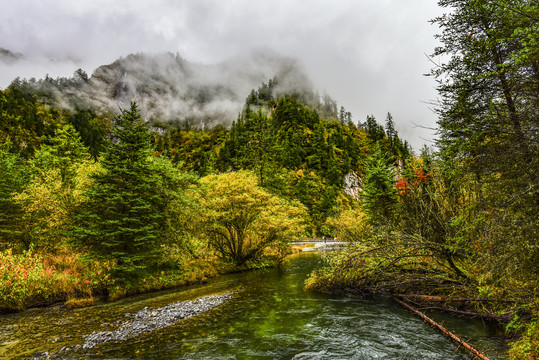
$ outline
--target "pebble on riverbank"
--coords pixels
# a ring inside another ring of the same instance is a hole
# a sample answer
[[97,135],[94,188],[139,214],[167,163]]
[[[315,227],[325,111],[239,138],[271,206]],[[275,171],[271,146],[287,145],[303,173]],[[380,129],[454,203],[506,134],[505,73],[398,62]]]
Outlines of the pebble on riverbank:
[[48,353],[36,354],[33,359],[51,359],[62,358],[67,352],[90,349],[98,345],[113,341],[123,341],[134,337],[144,333],[148,333],[163,328],[170,326],[177,322],[200,314],[220,305],[229,300],[233,297],[233,293],[226,293],[224,294],[207,296],[188,301],[177,302],[158,309],[153,309],[146,307],[134,314],[125,314],[132,317],[132,320],[119,323],[118,329],[113,331],[108,331],[94,332],[85,336],[85,343],[81,345],[77,345],[72,347],[64,348],[52,354]]

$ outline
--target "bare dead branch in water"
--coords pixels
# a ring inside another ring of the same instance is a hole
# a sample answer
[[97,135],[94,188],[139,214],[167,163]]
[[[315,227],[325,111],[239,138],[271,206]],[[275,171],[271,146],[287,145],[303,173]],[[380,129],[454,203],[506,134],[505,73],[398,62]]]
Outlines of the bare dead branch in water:
[[436,322],[421,312],[409,305],[403,301],[393,296],[394,301],[396,302],[416,315],[420,317],[431,325],[439,330],[444,334],[463,347],[474,355],[478,358],[484,360],[489,360],[489,358],[470,345],[459,337],[446,329],[441,325]]

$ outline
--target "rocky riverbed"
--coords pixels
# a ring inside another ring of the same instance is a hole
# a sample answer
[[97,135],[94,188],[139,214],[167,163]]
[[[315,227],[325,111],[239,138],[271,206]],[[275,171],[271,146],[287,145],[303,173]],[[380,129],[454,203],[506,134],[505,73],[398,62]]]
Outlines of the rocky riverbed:
[[156,330],[170,326],[181,320],[192,317],[207,311],[222,304],[233,297],[233,293],[224,293],[226,294],[212,295],[198,298],[194,300],[173,303],[161,308],[154,309],[146,307],[133,314],[125,314],[131,319],[126,321],[117,321],[117,330],[94,332],[84,336],[85,340],[83,344],[63,348],[56,352],[36,354],[32,359],[57,359],[68,357],[70,353],[87,350],[99,345],[109,342],[123,341],[134,337],[144,333],[148,333]]

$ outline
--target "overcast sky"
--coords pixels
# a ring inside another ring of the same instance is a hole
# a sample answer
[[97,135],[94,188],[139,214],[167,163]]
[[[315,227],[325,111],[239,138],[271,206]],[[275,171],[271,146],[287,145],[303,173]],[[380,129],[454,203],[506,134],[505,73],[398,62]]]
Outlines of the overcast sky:
[[299,59],[320,93],[326,92],[353,114],[355,121],[364,121],[368,114],[374,114],[382,124],[388,111],[392,113],[398,132],[418,149],[425,142],[422,138],[432,139],[433,132],[418,128],[414,124],[435,127],[436,117],[425,103],[436,98],[435,83],[432,78],[423,76],[432,66],[427,57],[437,44],[433,36],[439,29],[428,21],[441,13],[434,0],[213,0],[18,0],[5,2],[0,13],[0,47],[24,54],[26,60],[14,65],[0,63],[0,88],[6,88],[15,76],[43,78],[46,73],[53,77],[70,76],[79,67],[91,74],[97,67],[133,52],[179,52],[181,56],[192,62],[215,63],[246,54],[252,50],[266,49]]

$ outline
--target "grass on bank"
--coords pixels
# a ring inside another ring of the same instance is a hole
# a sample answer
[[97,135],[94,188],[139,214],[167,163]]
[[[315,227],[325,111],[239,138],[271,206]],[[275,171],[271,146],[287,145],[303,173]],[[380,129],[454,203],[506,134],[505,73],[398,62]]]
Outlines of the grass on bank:
[[81,261],[80,256],[72,253],[44,254],[30,250],[20,254],[13,254],[11,250],[0,253],[0,309],[9,310],[21,310],[33,306],[52,303],[78,297],[90,297],[106,287],[111,281],[108,272],[109,264],[100,264]]
[[82,255],[70,252],[60,252],[55,254],[43,253],[31,250],[15,255],[11,250],[0,252],[0,312],[23,310],[35,306],[45,306],[64,301],[67,307],[80,307],[92,305],[99,297],[111,301],[130,295],[166,289],[205,281],[209,278],[222,274],[242,271],[276,265],[277,259],[269,254],[259,261],[247,263],[240,267],[213,256],[195,259],[184,259],[181,255],[171,254],[165,263],[159,264],[132,281],[115,281],[110,274],[112,264],[85,260]]

